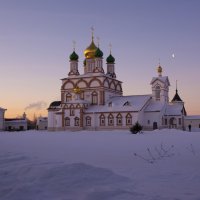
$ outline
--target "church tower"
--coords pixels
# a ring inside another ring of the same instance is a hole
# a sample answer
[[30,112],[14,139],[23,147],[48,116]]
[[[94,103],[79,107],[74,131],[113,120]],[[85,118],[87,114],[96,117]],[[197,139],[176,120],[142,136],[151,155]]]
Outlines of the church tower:
[[107,75],[110,76],[110,77],[115,79],[116,78],[115,69],[115,59],[112,55],[110,50],[110,55],[108,56],[106,60],[107,64]]
[[170,84],[169,80],[167,76],[162,76],[162,68],[160,65],[157,67],[157,71],[158,75],[157,77],[153,77],[152,82],[151,80],[152,90],[152,97],[155,101],[159,101],[163,103],[168,103],[169,101],[169,88]]
[[79,56],[76,54],[75,49],[75,47],[71,55],[69,56],[70,60],[70,72],[67,74],[70,76],[75,76],[80,75],[78,69],[78,62]]
[[184,103],[180,97],[178,93],[177,84],[177,80],[176,82],[176,91],[174,96],[171,102],[174,103],[179,103],[184,104]]

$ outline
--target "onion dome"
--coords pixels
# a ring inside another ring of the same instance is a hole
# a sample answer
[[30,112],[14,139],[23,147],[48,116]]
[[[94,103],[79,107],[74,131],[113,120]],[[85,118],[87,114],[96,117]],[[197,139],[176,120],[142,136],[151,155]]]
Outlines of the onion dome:
[[94,58],[95,56],[95,54],[98,48],[96,46],[93,41],[93,37],[92,40],[92,41],[90,45],[85,49],[84,54],[87,59]]
[[72,61],[78,61],[79,56],[77,55],[75,51],[73,51],[73,52],[69,57],[71,62]]
[[111,52],[110,54],[107,58],[106,60],[108,62],[106,63],[113,64],[115,63],[115,59],[111,54]]
[[158,74],[159,73],[162,73],[162,67],[159,65],[157,69]]
[[103,57],[103,53],[98,47],[95,53],[95,57],[98,58],[102,58]]

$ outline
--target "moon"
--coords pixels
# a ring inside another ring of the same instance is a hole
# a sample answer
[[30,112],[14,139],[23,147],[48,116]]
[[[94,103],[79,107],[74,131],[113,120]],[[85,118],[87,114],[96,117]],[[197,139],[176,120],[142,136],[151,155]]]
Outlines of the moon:
[[173,52],[172,57],[173,58],[175,58],[175,54]]

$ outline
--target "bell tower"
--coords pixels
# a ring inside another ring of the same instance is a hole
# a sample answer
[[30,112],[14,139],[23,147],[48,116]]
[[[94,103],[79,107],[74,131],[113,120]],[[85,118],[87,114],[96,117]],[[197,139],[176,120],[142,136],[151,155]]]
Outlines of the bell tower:
[[159,101],[163,103],[168,102],[169,102],[169,88],[170,84],[169,80],[167,76],[162,76],[162,68],[159,63],[159,67],[158,65],[157,70],[158,75],[157,77],[153,77],[151,83],[150,83],[152,86],[152,97],[155,101]]

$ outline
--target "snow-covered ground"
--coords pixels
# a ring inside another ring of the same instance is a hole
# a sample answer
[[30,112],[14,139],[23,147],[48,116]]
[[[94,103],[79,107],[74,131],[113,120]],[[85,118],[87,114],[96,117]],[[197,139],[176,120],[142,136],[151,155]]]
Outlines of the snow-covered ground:
[[200,200],[200,132],[186,132],[175,130],[158,130],[136,135],[131,134],[129,131],[105,131],[57,132],[36,131],[18,132],[0,132],[0,199],[3,200]]

